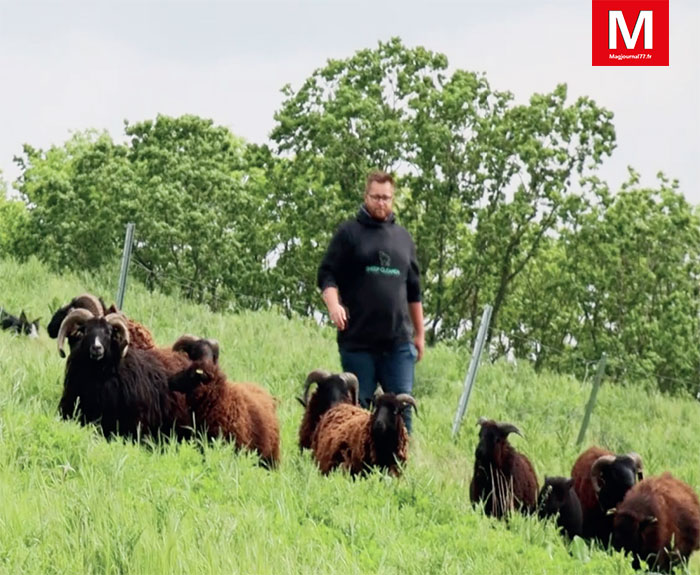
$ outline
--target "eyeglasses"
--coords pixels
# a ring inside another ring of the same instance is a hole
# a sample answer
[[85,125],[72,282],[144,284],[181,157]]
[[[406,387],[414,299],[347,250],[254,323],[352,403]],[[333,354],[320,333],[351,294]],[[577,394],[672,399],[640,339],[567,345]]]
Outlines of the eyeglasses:
[[370,194],[369,193],[368,198],[375,202],[379,203],[380,202],[388,203],[392,201],[393,200],[393,196],[383,195],[376,195]]

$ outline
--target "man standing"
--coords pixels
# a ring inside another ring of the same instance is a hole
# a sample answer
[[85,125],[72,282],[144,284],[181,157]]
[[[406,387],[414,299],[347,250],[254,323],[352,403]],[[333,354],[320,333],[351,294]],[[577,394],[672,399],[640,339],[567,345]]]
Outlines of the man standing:
[[[318,270],[318,283],[331,320],[338,329],[337,339],[343,369],[358,376],[360,401],[366,407],[379,382],[385,392],[412,394],[415,362],[421,360],[424,349],[424,330],[419,275],[415,246],[408,231],[396,223],[392,209],[394,194],[394,180],[388,173],[377,171],[369,175],[365,189],[364,202],[355,219],[342,223],[332,239]],[[411,432],[411,409],[403,412],[407,428]]]

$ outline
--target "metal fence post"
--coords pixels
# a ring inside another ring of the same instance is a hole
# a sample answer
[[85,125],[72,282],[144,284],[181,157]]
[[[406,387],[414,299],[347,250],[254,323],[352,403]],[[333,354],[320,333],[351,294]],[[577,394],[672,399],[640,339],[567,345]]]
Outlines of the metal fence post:
[[124,242],[120,274],[116,302],[117,307],[120,311],[123,306],[123,302],[125,294],[128,270],[133,242],[135,223],[128,223],[126,229],[126,233]]
[[603,353],[599,362],[590,396],[585,409],[585,412],[576,444],[580,446],[585,435],[596,400],[597,395],[604,373],[606,362],[606,354]]
[[483,312],[479,329],[472,354],[468,370],[465,378],[463,390],[455,416],[452,428],[452,438],[456,436],[467,408],[469,398],[477,372],[491,317],[492,310],[492,306],[486,305]]

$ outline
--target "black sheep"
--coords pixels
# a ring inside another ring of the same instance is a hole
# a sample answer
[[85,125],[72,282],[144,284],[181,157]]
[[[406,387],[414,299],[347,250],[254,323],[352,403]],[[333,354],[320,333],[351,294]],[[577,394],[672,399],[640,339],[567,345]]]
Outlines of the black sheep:
[[129,332],[124,318],[118,314],[109,314],[104,317],[96,317],[87,309],[77,309],[70,312],[62,322],[58,335],[58,350],[63,355],[63,343],[68,337],[71,350],[66,365],[63,394],[58,408],[63,418],[77,417],[83,424],[98,423],[106,437],[117,435],[135,438],[141,435],[154,435],[160,432],[169,433],[173,425],[173,400],[168,385],[168,374],[162,362],[152,353],[147,350],[129,348]]
[[543,519],[556,516],[557,526],[566,533],[569,538],[582,534],[582,511],[579,499],[574,489],[574,479],[563,477],[545,477],[544,484],[538,496],[538,516]]
[[[339,403],[348,403],[356,405],[358,396],[358,382],[356,376],[349,372],[334,374],[322,369],[318,369],[309,373],[306,379],[303,398],[296,398],[304,406],[305,410],[299,430],[299,442],[300,450],[310,449],[314,432],[321,418],[330,408]],[[313,383],[317,384],[317,389],[310,395],[310,388]]]
[[526,456],[516,451],[508,442],[508,435],[513,432],[523,436],[515,425],[508,423],[501,423],[481,417],[478,422],[481,427],[478,444],[475,453],[474,473],[470,485],[470,499],[473,504],[484,502],[485,513],[500,518],[516,508],[522,511],[530,512],[535,510],[538,487],[536,475],[533,466]]

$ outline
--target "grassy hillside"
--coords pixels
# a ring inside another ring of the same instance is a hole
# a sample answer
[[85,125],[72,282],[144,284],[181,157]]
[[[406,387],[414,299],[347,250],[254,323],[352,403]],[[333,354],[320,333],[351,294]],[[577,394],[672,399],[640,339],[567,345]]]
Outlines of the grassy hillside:
[[[579,451],[574,444],[591,386],[565,376],[534,373],[526,363],[482,365],[459,439],[452,442],[450,430],[470,352],[443,346],[429,349],[417,369],[416,394],[420,409],[406,474],[398,480],[377,474],[355,482],[341,472],[322,478],[307,454],[299,455],[296,438],[302,408],[295,400],[307,373],[314,368],[340,369],[333,331],[308,321],[290,320],[271,312],[234,315],[215,314],[177,299],[149,293],[131,282],[124,307],[126,313],[148,325],[160,343],[167,344],[186,331],[220,339],[222,365],[232,379],[257,381],[281,400],[279,414],[282,427],[282,465],[272,473],[257,466],[251,456],[235,453],[227,444],[147,446],[104,440],[94,429],[59,420],[57,413],[64,364],[43,328],[39,340],[0,335],[0,573],[124,573],[273,574],[294,573],[351,574],[355,573],[614,574],[633,573],[626,557],[587,546],[582,540],[567,546],[550,524],[516,515],[508,524],[487,518],[469,505],[468,494],[479,415],[514,422],[524,431],[525,439],[512,435],[512,443],[532,459],[541,483],[544,475],[567,475]],[[700,402],[671,398],[638,389],[602,386],[586,440],[620,452],[635,450],[643,456],[648,475],[668,470],[700,491]],[[42,329],[49,319],[49,301],[65,302],[84,290],[101,294],[110,302],[115,292],[116,274],[110,281],[84,277],[51,275],[36,260],[23,265],[0,259],[0,304],[12,312],[24,307],[30,316],[42,315]],[[695,555],[689,572],[700,573],[700,557]]]

